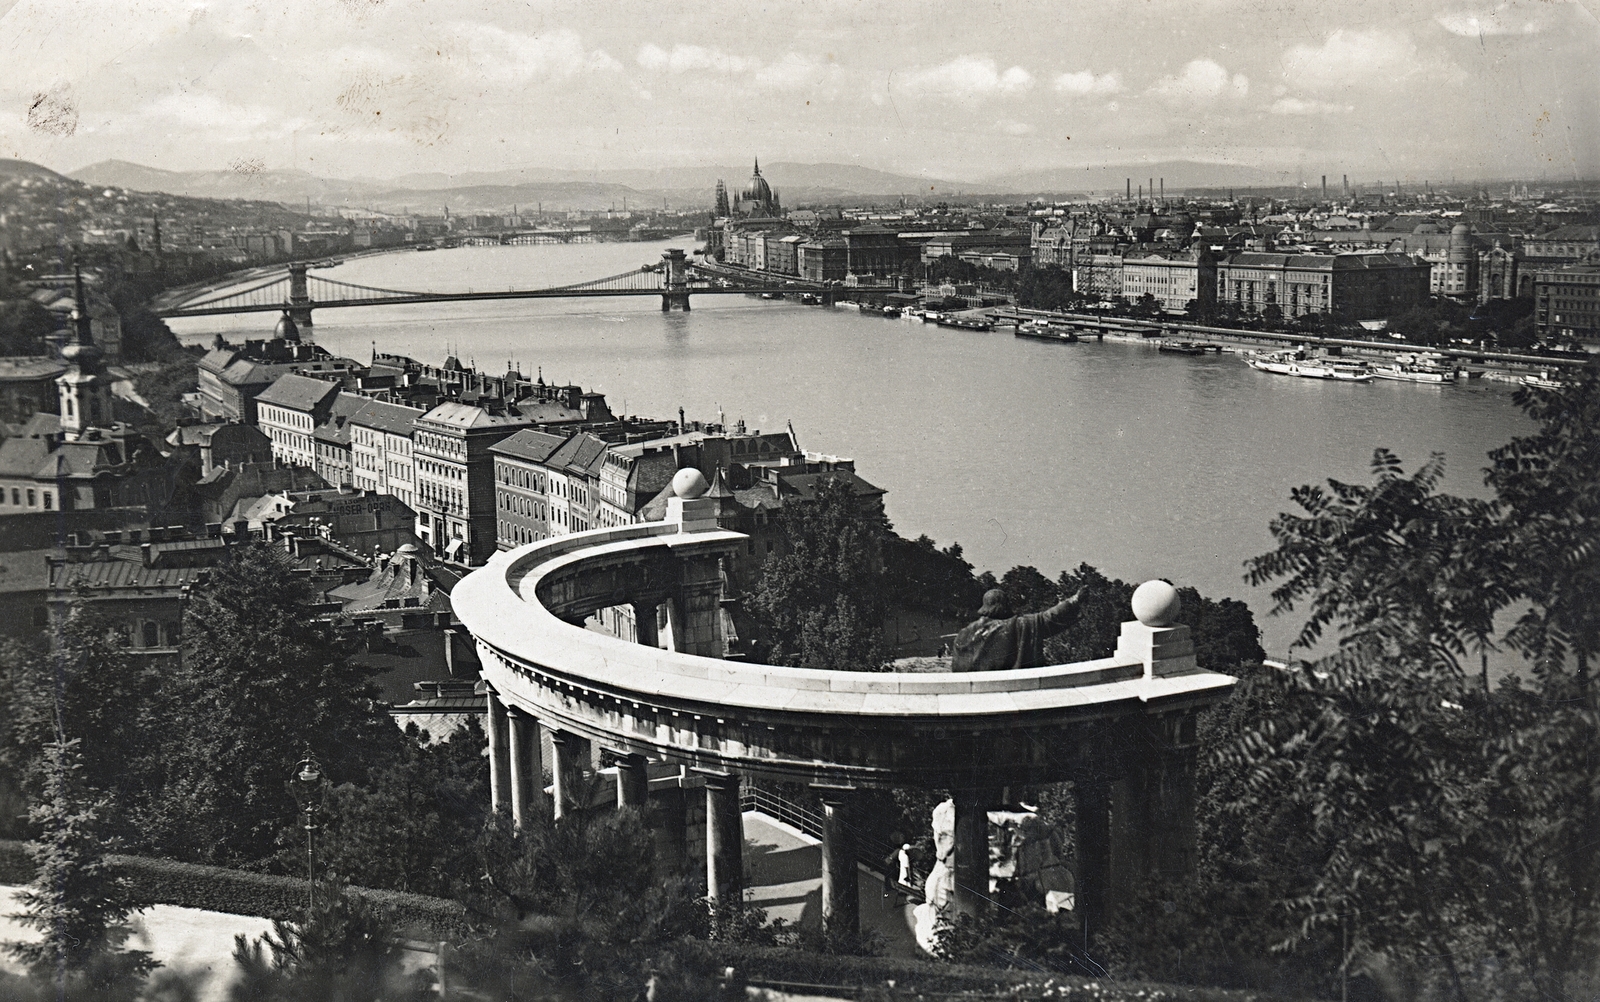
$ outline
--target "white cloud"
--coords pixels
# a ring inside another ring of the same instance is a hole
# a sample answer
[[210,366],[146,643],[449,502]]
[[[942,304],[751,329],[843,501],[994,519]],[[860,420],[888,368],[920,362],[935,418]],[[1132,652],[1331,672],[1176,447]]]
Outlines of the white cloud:
[[1378,29],[1366,31],[1339,29],[1330,34],[1320,45],[1299,44],[1287,49],[1282,58],[1284,77],[1296,89],[1314,92],[1350,87],[1381,87],[1419,76],[1454,78],[1461,73],[1453,64],[1422,54],[1407,34]]
[[757,61],[701,46],[679,44],[668,50],[649,42],[639,49],[635,60],[641,67],[652,72],[665,72],[675,74],[701,70],[724,74],[739,74],[758,67]]
[[758,87],[770,90],[793,90],[822,87],[834,83],[840,72],[837,64],[830,61],[824,61],[815,57],[794,52],[789,52],[777,61],[760,67],[753,73],[753,80]]
[[1001,119],[996,122],[997,128],[1008,135],[1021,136],[1033,133],[1035,129],[1034,125],[1012,119]]
[[1053,89],[1058,93],[1074,96],[1106,95],[1120,93],[1124,88],[1119,74],[1113,71],[1098,76],[1088,69],[1076,72],[1066,72],[1055,77],[1052,84]]
[[1002,71],[991,57],[964,55],[938,66],[915,70],[895,82],[911,94],[962,100],[1019,95],[1029,92],[1034,84],[1034,76],[1018,65]]
[[1198,58],[1187,63],[1180,73],[1159,78],[1150,89],[1151,93],[1161,97],[1181,101],[1209,102],[1228,97],[1245,97],[1249,91],[1249,80],[1243,73],[1230,74],[1222,65],[1208,58]]
[[471,67],[474,72],[493,79],[523,83],[535,81],[567,80],[584,73],[621,70],[621,64],[602,49],[587,49],[576,31],[565,29],[533,35],[506,30],[493,25],[462,22],[456,25],[457,32],[472,57]]
[[1537,17],[1530,17],[1515,8],[1512,3],[1502,3],[1489,10],[1445,12],[1435,19],[1440,25],[1453,34],[1470,37],[1537,34],[1545,28],[1543,24]]
[[1271,113],[1280,115],[1303,116],[1344,113],[1354,110],[1352,105],[1288,97],[1282,97],[1273,103],[1269,109]]

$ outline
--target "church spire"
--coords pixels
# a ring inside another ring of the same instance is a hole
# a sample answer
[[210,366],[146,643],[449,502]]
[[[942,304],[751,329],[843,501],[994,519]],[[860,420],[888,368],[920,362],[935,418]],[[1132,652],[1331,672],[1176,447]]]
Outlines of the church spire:
[[759,161],[757,156],[754,160],[754,168],[753,172],[754,176],[760,176]]
[[93,345],[93,334],[81,266],[75,263],[74,268],[74,343],[85,346]]

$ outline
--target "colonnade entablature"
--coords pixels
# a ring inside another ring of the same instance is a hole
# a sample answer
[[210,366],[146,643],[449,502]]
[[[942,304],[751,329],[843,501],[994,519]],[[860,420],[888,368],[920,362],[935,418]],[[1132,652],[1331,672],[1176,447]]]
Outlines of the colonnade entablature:
[[[1089,850],[1085,892],[1091,913],[1103,910],[1103,887],[1161,870],[1184,871],[1192,862],[1192,765],[1195,713],[1227,693],[1235,679],[1198,669],[1185,626],[1126,622],[1113,657],[1079,663],[1009,671],[919,674],[811,670],[730,660],[724,654],[720,561],[745,545],[746,535],[720,529],[702,497],[671,497],[666,521],[586,531],[502,552],[458,583],[451,596],[456,614],[477,641],[488,702],[494,800],[520,817],[548,771],[556,815],[572,808],[586,763],[616,761],[618,804],[643,807],[650,794],[651,767],[681,766],[706,781],[707,892],[713,897],[738,891],[738,781],[743,776],[809,784],[842,811],[851,789],[911,786],[955,791],[958,857],[965,816],[1012,788],[1070,780],[1111,813],[1080,822],[1080,841],[1099,830],[1103,851]],[[582,627],[598,609],[631,604],[639,631],[637,642]],[[957,897],[965,906],[980,907],[988,884],[969,845],[966,872],[957,864]]]

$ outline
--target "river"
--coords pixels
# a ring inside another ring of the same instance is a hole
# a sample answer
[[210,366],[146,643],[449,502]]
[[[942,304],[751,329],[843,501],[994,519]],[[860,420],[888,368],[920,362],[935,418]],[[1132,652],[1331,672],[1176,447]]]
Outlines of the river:
[[[715,420],[719,411],[756,429],[779,430],[791,421],[803,448],[853,457],[862,476],[887,490],[887,512],[900,533],[962,543],[970,562],[996,573],[1027,563],[1052,576],[1083,561],[1130,582],[1163,576],[1212,596],[1244,598],[1256,610],[1269,653],[1285,655],[1300,617],[1269,618],[1267,590],[1247,586],[1242,561],[1272,547],[1269,520],[1292,507],[1290,489],[1330,478],[1363,482],[1374,447],[1388,447],[1413,468],[1437,451],[1449,458],[1445,490],[1481,496],[1485,452],[1532,427],[1511,402],[1510,386],[1484,382],[1442,387],[1382,381],[1356,385],[1276,376],[1250,370],[1238,356],[1162,356],[1148,346],[1120,343],[1060,345],[861,315],[852,309],[811,307],[739,296],[699,296],[690,313],[660,313],[658,297],[470,302],[318,311],[313,338],[334,352],[365,360],[373,346],[438,364],[449,350],[489,372],[514,362],[523,372],[604,391],[616,413]],[[690,247],[685,238],[668,242],[463,248],[369,256],[311,274],[371,286],[439,292],[544,287],[613,275],[657,260],[665,246]],[[185,341],[268,336],[275,314],[171,320]]]

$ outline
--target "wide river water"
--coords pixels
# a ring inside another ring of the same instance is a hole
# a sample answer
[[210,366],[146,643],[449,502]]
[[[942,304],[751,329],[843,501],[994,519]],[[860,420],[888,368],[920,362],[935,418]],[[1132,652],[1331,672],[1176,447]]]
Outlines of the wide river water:
[[[514,362],[524,373],[604,391],[614,412],[659,417],[744,420],[751,429],[780,430],[791,420],[803,448],[854,457],[859,474],[887,490],[887,512],[901,534],[960,542],[976,568],[995,571],[1030,563],[1051,577],[1084,561],[1130,582],[1163,576],[1212,596],[1244,598],[1256,611],[1269,653],[1286,655],[1301,617],[1267,618],[1268,591],[1244,583],[1242,561],[1273,547],[1267,524],[1277,513],[1291,509],[1290,489],[1329,478],[1365,482],[1373,449],[1387,446],[1413,468],[1435,451],[1448,456],[1447,490],[1481,496],[1486,451],[1531,427],[1512,403],[1509,385],[1481,382],[1442,387],[1383,381],[1344,384],[1264,374],[1247,368],[1240,356],[1166,357],[1147,346],[1122,343],[1059,345],[861,315],[853,309],[810,307],[743,296],[699,296],[690,313],[662,314],[656,297],[467,302],[317,311],[313,338],[331,351],[366,361],[373,346],[438,365],[449,351],[489,372]],[[369,256],[311,274],[377,287],[437,292],[545,287],[612,275],[658,260],[663,247],[691,247],[685,238],[670,242],[463,248]],[[176,319],[170,325],[187,342],[269,336],[275,314]]]

